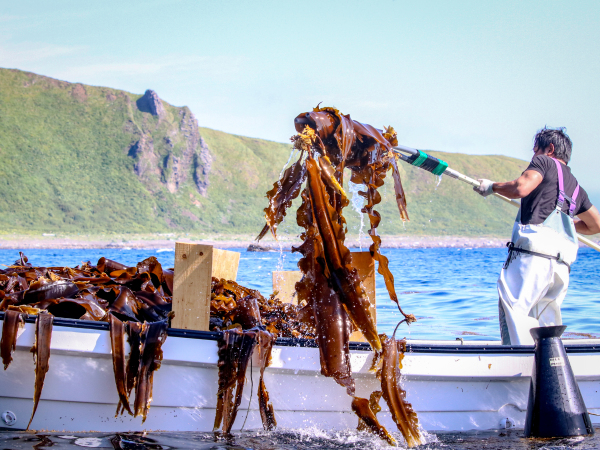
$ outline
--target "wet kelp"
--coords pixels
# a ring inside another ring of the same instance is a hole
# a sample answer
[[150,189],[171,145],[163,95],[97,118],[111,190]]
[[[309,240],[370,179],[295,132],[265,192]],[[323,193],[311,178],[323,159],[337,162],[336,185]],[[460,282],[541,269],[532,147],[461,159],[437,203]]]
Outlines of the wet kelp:
[[32,414],[27,428],[28,430],[36,412],[39,403],[46,374],[49,368],[50,350],[51,339],[54,316],[45,312],[41,312],[37,315],[35,335],[35,343],[31,350],[33,354],[35,365],[34,404]]
[[382,394],[388,406],[393,419],[397,426],[404,436],[409,447],[415,446],[421,444],[420,435],[419,436],[417,415],[412,408],[411,404],[406,401],[406,392],[400,387],[400,369],[403,367],[401,363],[406,349],[406,341],[398,341],[393,337],[388,339],[382,334],[383,348],[382,367],[378,376],[380,377],[382,386]]
[[369,401],[354,396],[355,389],[350,367],[349,336],[352,328],[360,330],[375,352],[377,362],[386,361],[385,384],[382,378],[383,396],[394,411],[393,418],[410,446],[420,443],[415,416],[410,415],[395,372],[390,370],[391,352],[384,348],[369,309],[370,303],[352,260],[352,254],[345,245],[346,223],[343,212],[349,201],[343,188],[345,168],[350,171],[350,181],[364,187],[359,193],[367,201],[361,212],[368,215],[370,225],[369,234],[372,240],[369,250],[372,257],[378,264],[378,271],[383,277],[390,297],[396,304],[406,323],[416,321],[414,316],[403,312],[399,304],[387,258],[380,253],[381,239],[376,231],[381,219],[374,207],[382,201],[378,190],[383,184],[388,171],[392,171],[397,204],[402,220],[408,220],[405,196],[392,146],[397,145],[396,132],[390,127],[382,131],[369,125],[360,123],[332,108],[317,107],[312,112],[302,113],[295,120],[295,127],[299,134],[291,138],[295,149],[300,151],[298,159],[287,169],[267,194],[269,205],[264,209],[266,223],[256,239],[260,240],[270,230],[275,238],[278,225],[282,222],[293,200],[300,195],[302,202],[296,213],[297,224],[305,230],[301,233],[302,245],[291,250],[302,253],[302,257],[298,264],[303,276],[296,286],[299,303],[302,307],[299,315],[314,327],[320,351],[321,371],[323,375],[333,377],[353,398],[352,407],[359,417],[362,425],[391,443],[393,439],[378,422]]
[[[151,257],[132,267],[104,258],[95,265],[88,262],[74,268],[64,267],[34,267],[21,252],[20,257],[13,265],[0,271],[0,309],[4,314],[0,355],[6,370],[12,359],[12,353],[15,349],[18,328],[27,314],[36,316],[36,341],[33,348],[35,368],[34,406],[30,424],[38,405],[49,364],[53,317],[109,322],[115,379],[119,400],[117,411],[121,413],[125,411],[134,416],[141,415],[144,422],[151,402],[153,373],[160,367],[162,356],[162,345],[166,338],[166,331],[171,313],[171,299],[173,288],[173,269],[163,269],[155,257]],[[133,409],[129,405],[130,394],[135,388],[135,398]],[[130,355],[125,354],[125,334],[130,345]]]
[[278,337],[296,337],[311,338],[315,336],[314,328],[310,322],[303,319],[300,308],[296,305],[283,302],[277,298],[277,292],[267,298],[261,295],[259,291],[246,288],[233,281],[213,277],[211,287],[210,331],[222,331],[233,328],[244,329],[250,329],[259,325],[264,326],[266,330]]
[[[109,317],[111,344],[113,359],[113,367],[119,400],[115,416],[122,414],[126,411],[135,417],[142,415],[142,423],[145,422],[152,398],[153,374],[161,365],[163,355],[162,346],[166,339],[167,321],[149,322],[123,322],[111,313]],[[125,360],[125,337],[127,333],[130,349],[129,358]],[[130,405],[131,392],[135,392],[135,397],[133,411]]]
[[12,361],[12,354],[16,347],[17,334],[19,326],[23,325],[22,313],[16,310],[9,310],[5,312],[1,341],[0,342],[0,355],[4,366],[4,370],[6,370]]
[[272,346],[275,340],[275,336],[259,327],[248,330],[242,330],[235,328],[223,332],[218,342],[218,352],[219,360],[218,364],[219,374],[216,412],[213,430],[216,434],[228,439],[232,437],[231,432],[241,402],[246,376],[246,370],[256,348],[258,348],[257,358],[259,363],[260,375],[258,394],[260,414],[263,422],[263,427],[267,430],[273,429],[276,425],[273,408],[269,401],[269,397],[264,382],[263,376],[265,367],[269,365]]

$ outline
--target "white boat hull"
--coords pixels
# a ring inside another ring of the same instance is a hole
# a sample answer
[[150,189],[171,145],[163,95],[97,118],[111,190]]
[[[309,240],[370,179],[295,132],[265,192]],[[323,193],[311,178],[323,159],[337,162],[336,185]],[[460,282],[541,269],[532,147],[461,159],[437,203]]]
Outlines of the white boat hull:
[[[50,364],[38,409],[32,424],[31,429],[73,432],[93,431],[106,432],[133,431],[212,431],[215,412],[218,374],[217,369],[217,342],[213,339],[169,336],[163,346],[164,356],[162,366],[154,375],[153,401],[146,421],[126,415],[114,417],[118,400],[114,379],[108,330],[65,326],[69,321],[58,319],[53,331]],[[523,428],[525,418],[533,356],[532,348],[516,348],[512,351],[495,343],[428,343],[413,341],[403,363],[403,385],[423,428],[428,431],[450,431],[498,429],[504,427],[507,418],[513,427]],[[333,380],[320,375],[319,352],[317,348],[276,345],[272,353],[272,363],[265,373],[265,382],[274,406],[278,426],[285,428],[351,429],[356,427],[357,419],[350,407],[351,398]],[[11,429],[25,429],[31,415],[34,380],[34,366],[30,349],[34,342],[34,323],[27,323],[19,335],[13,361],[7,370],[0,372],[0,414],[10,410],[17,418]],[[569,352],[569,358],[589,411],[600,414],[600,344],[594,340]],[[255,370],[248,371],[243,400],[233,430],[262,428],[256,395],[259,373]],[[381,385],[374,375],[368,372],[372,357],[370,350],[351,350],[351,360],[358,396],[367,397]],[[383,425],[394,431],[395,426],[382,399],[382,411],[378,416]],[[0,427],[9,427],[1,420]],[[596,415],[591,420],[598,424]]]

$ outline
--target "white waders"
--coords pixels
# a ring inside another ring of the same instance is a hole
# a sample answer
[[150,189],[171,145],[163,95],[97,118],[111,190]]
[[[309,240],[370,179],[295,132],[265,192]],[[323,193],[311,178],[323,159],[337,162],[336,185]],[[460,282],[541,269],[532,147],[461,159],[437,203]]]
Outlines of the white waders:
[[[556,208],[541,225],[521,225],[521,214],[519,210],[513,230],[508,257],[498,280],[499,309],[501,336],[503,345],[533,345],[534,341],[529,330],[534,327],[560,325],[562,321],[560,308],[568,289],[570,267],[577,257],[578,244],[573,219],[579,187],[577,186],[571,199],[565,194],[562,167],[558,161],[554,160],[557,165],[559,192]],[[566,199],[569,203],[569,214],[562,213],[562,207]]]

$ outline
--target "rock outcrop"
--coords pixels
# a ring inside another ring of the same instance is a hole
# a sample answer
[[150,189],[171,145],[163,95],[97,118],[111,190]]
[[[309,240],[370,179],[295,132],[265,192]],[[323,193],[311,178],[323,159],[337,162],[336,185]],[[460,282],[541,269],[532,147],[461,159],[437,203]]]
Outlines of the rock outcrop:
[[160,176],[160,171],[158,168],[158,163],[159,159],[154,150],[154,143],[151,137],[143,134],[140,139],[129,147],[128,155],[134,159],[134,171],[138,178],[146,183],[159,176]]
[[140,111],[149,113],[160,118],[163,118],[165,114],[165,110],[161,100],[157,94],[152,90],[146,90],[145,94],[136,101],[136,105]]
[[[134,172],[138,177],[152,192],[161,184],[167,188],[170,193],[176,193],[191,178],[199,194],[203,196],[207,195],[212,158],[209,147],[199,133],[197,120],[189,108],[184,107],[179,110],[178,118],[171,124],[167,125],[167,130],[158,137],[155,130],[137,128],[132,120],[130,125],[131,131],[141,137],[129,147],[128,154],[134,161]],[[157,109],[148,105],[158,105],[162,108],[160,100],[153,91],[148,90],[145,95],[138,100],[138,109],[143,112],[143,108],[147,108],[149,113]],[[163,122],[162,128],[169,122]]]
[[209,175],[212,163],[212,156],[209,148],[204,139],[200,136],[199,152],[196,152],[194,162],[194,180],[197,190],[202,196],[206,197],[209,184]]

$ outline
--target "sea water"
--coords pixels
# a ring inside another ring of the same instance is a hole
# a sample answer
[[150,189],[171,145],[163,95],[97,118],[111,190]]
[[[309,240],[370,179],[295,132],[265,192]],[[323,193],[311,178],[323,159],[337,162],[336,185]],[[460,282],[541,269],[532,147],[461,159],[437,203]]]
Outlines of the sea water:
[[[403,325],[399,330],[399,337],[405,336],[411,339],[432,339],[499,340],[496,280],[506,256],[505,249],[443,249],[384,249],[383,253],[389,258],[398,297],[404,311],[415,315],[419,320],[409,327]],[[370,434],[353,430],[334,432],[316,428],[307,430],[248,431],[236,432],[235,443],[217,442],[210,433],[54,433],[31,433],[0,430],[0,449],[74,449],[84,447],[125,449],[242,449],[265,450],[334,449],[360,449],[389,448],[386,444]],[[581,249],[577,261],[572,268],[569,291],[563,305],[563,321],[567,328],[564,338],[600,338],[600,256],[592,249]],[[427,444],[418,448],[431,450],[486,449],[600,449],[600,429],[596,429],[596,437],[544,440],[524,439],[521,431],[502,430],[493,432],[439,433],[427,435]],[[29,249],[24,252],[34,266],[74,266],[86,261],[96,262],[101,256],[132,265],[150,256],[156,256],[165,267],[174,267],[174,249]],[[297,270],[298,253],[287,253],[283,259],[278,252],[247,252],[243,249],[232,249],[241,253],[237,282],[268,296],[272,291],[272,270]],[[382,277],[378,274],[376,283],[378,331],[391,333],[402,316],[389,298]],[[0,264],[9,265],[18,258],[18,250],[0,250]]]

